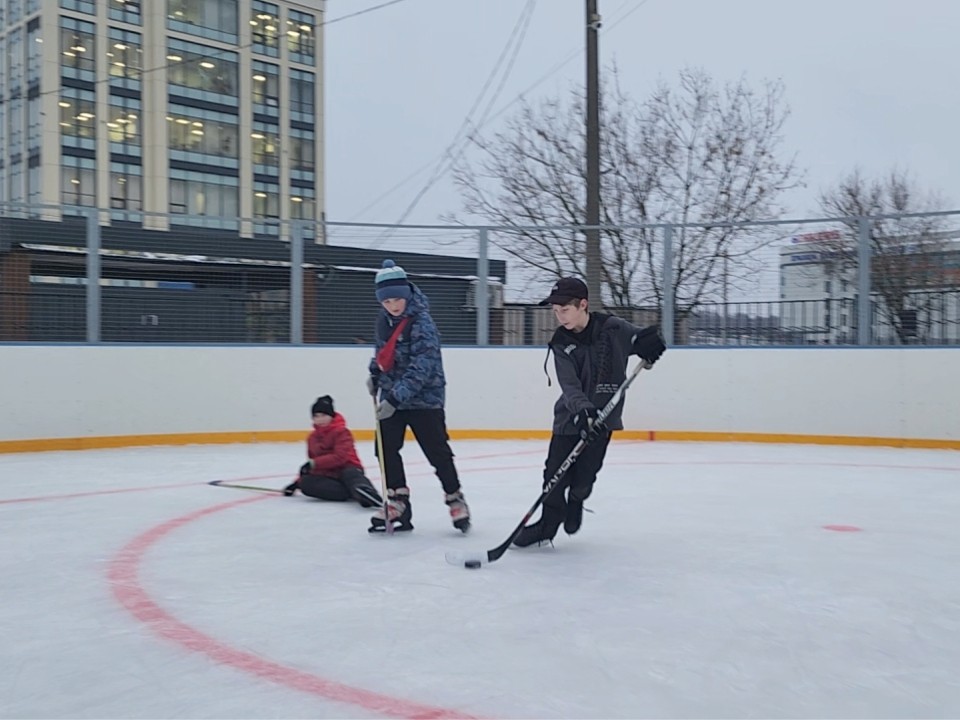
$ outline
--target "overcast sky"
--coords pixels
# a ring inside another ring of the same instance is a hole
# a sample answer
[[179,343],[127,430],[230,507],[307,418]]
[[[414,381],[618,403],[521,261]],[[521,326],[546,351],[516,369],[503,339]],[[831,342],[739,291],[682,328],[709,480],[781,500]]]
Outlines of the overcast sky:
[[[626,90],[641,100],[659,79],[672,80],[684,65],[702,66],[721,82],[744,75],[758,85],[765,78],[782,78],[792,113],[786,129],[788,148],[807,172],[808,187],[790,195],[788,204],[796,216],[814,211],[816,191],[858,165],[870,173],[881,173],[895,165],[910,169],[924,186],[944,192],[954,206],[960,204],[960,135],[957,131],[960,102],[958,41],[960,1],[946,0],[598,0],[605,27],[601,41],[601,63],[617,60]],[[423,190],[439,158],[455,136],[517,22],[526,0],[407,0],[325,27],[327,219],[390,222],[398,220],[415,196]],[[584,0],[539,0],[513,70],[494,108],[499,110],[570,54],[574,59],[529,93],[531,98],[565,91],[571,82],[583,83]],[[422,198],[406,222],[436,222],[442,213],[459,210],[459,197],[448,176],[443,176]],[[328,0],[328,21],[381,3],[385,0]],[[370,206],[385,192],[427,163],[430,167],[384,199]],[[495,119],[486,126],[494,131],[500,123]]]

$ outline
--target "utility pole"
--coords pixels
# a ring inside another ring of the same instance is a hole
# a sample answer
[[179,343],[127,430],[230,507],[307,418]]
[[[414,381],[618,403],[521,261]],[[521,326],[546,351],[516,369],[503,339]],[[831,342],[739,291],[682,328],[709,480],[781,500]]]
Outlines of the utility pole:
[[600,223],[600,147],[598,37],[601,23],[596,0],[586,0],[586,208],[585,224],[589,228],[585,231],[586,243],[587,283],[592,310],[602,310],[602,268],[600,231],[597,227]]

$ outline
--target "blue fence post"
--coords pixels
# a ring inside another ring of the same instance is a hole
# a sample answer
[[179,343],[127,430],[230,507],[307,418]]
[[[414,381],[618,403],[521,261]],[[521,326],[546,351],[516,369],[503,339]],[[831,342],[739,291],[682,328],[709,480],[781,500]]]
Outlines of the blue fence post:
[[98,211],[92,210],[87,214],[86,233],[87,263],[86,268],[86,342],[93,344],[101,342],[102,308],[100,278],[101,274],[101,234],[98,215]]
[[859,346],[869,346],[872,341],[871,269],[870,224],[868,217],[859,217],[858,222],[858,271],[857,275],[858,301],[857,311],[858,315],[858,336],[857,341]]
[[475,293],[475,302],[477,314],[476,341],[478,346],[489,346],[489,290],[488,286],[489,278],[489,258],[488,251],[489,233],[487,228],[479,228],[478,236],[477,283]]
[[304,260],[304,227],[302,221],[291,221],[290,264],[290,300],[289,304],[290,312],[290,343],[294,345],[303,345],[303,320],[304,298],[303,268]]
[[663,228],[663,278],[662,289],[663,297],[661,313],[661,330],[665,342],[669,347],[674,341],[674,316],[675,312],[673,288],[673,225],[668,225]]

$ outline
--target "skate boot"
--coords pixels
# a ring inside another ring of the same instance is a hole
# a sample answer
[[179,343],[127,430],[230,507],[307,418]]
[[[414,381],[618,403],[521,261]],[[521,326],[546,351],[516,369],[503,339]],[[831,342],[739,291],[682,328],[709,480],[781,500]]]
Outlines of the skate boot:
[[[394,531],[408,531],[414,529],[411,522],[412,510],[409,497],[409,489],[405,487],[396,489],[388,489],[387,512]],[[386,522],[383,506],[371,517],[371,527],[367,530],[372,533],[386,532]]]
[[445,495],[445,502],[449,508],[450,514],[454,527],[464,533],[468,532],[470,528],[470,513],[462,492],[458,490],[457,492]]
[[562,516],[558,517],[557,512],[545,507],[541,519],[531,525],[524,527],[512,543],[518,547],[526,547],[535,544],[552,543],[562,521]]
[[577,497],[571,492],[568,498],[566,513],[564,521],[564,530],[569,536],[574,534],[581,528],[584,508],[582,500]]

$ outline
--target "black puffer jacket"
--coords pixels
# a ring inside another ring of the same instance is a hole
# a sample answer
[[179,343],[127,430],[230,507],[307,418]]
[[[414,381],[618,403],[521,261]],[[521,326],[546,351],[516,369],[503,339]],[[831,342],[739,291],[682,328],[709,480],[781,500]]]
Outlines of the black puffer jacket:
[[[576,435],[579,431],[572,418],[583,409],[593,407],[600,409],[607,403],[625,379],[627,362],[633,352],[633,341],[639,329],[621,318],[593,311],[585,329],[577,334],[559,326],[550,341],[548,352],[554,352],[556,373],[562,392],[555,405],[554,414],[553,433],[560,435]],[[606,421],[609,430],[623,430],[622,416],[623,398]]]

